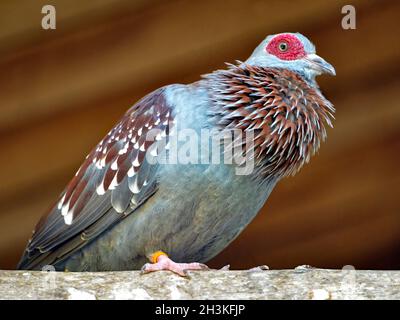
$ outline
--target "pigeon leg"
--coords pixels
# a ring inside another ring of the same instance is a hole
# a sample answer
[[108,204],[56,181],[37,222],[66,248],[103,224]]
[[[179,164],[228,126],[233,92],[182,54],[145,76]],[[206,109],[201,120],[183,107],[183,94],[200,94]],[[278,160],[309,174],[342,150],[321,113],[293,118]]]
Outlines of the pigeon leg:
[[167,254],[161,251],[157,251],[151,255],[151,263],[147,263],[143,266],[141,270],[142,274],[144,274],[156,271],[167,270],[171,271],[179,275],[184,277],[188,276],[187,271],[194,270],[209,270],[208,266],[204,264],[195,262],[191,263],[177,263],[171,260],[167,255]]

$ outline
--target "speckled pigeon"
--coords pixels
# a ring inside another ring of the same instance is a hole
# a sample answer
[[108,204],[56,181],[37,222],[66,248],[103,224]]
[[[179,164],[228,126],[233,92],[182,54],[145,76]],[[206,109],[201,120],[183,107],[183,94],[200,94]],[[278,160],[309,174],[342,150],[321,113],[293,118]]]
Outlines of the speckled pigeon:
[[[300,33],[282,33],[265,38],[245,62],[238,62],[204,76],[200,81],[187,85],[175,84],[162,87],[147,95],[133,106],[90,153],[60,196],[55,205],[38,223],[19,264],[19,269],[40,269],[50,264],[57,270],[84,271],[127,270],[142,269],[144,273],[160,270],[169,270],[185,276],[187,270],[204,269],[208,267],[204,264],[227,246],[257,214],[280,179],[297,172],[317,150],[326,137],[325,125],[331,126],[334,110],[333,105],[322,96],[314,77],[323,73],[335,75],[334,68],[315,53],[315,46]],[[201,154],[213,138],[201,139],[204,130],[223,135],[225,139],[231,137],[231,143],[220,142],[218,148],[196,160],[196,155]],[[234,154],[242,156],[242,161],[225,161],[224,156],[238,146],[244,147]],[[246,173],[238,171],[246,161],[254,161],[253,169]],[[244,133],[240,138],[231,136],[237,131]],[[174,161],[167,161],[173,154],[177,154]],[[182,133],[191,137],[182,140]]]

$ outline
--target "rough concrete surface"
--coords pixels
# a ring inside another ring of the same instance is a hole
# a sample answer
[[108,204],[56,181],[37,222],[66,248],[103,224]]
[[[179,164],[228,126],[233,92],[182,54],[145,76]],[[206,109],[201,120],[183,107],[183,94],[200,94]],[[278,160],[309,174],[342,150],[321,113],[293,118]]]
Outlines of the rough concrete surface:
[[237,271],[206,271],[190,272],[190,278],[183,278],[169,272],[159,272],[142,275],[138,271],[85,273],[29,271],[0,271],[0,299],[400,299],[400,271],[327,270],[323,269],[297,268],[293,270]]

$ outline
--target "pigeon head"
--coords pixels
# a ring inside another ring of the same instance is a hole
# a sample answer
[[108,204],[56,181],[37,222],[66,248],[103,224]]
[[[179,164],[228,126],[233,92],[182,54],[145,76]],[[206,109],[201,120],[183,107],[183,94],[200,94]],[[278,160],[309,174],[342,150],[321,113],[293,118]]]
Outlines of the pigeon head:
[[248,59],[246,63],[250,65],[261,67],[280,68],[287,69],[298,73],[308,81],[314,84],[316,76],[325,73],[332,75],[336,74],[333,66],[316,54],[315,47],[308,38],[299,33],[279,33],[281,34],[271,35],[265,38]]

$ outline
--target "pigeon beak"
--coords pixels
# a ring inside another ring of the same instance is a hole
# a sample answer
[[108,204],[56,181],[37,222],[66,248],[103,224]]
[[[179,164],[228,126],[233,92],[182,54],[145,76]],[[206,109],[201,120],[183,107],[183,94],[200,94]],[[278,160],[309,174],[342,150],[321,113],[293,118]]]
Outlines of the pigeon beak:
[[322,58],[316,54],[308,54],[304,59],[308,62],[311,69],[316,71],[319,74],[326,73],[330,75],[335,76],[336,74],[335,68],[330,64]]

